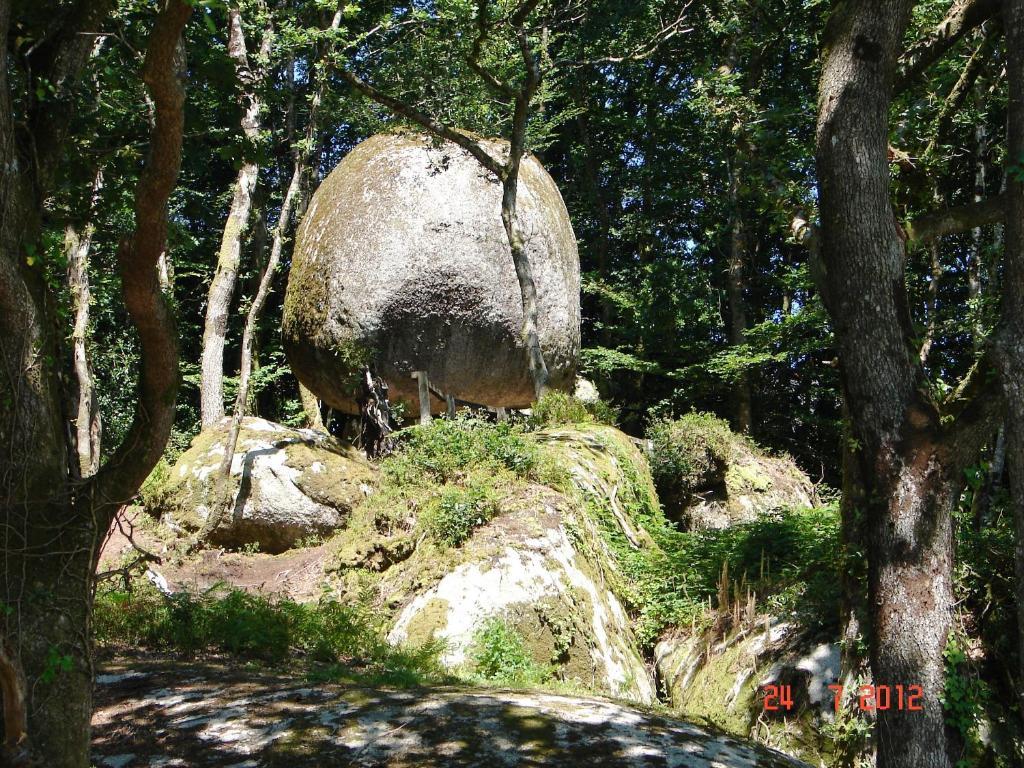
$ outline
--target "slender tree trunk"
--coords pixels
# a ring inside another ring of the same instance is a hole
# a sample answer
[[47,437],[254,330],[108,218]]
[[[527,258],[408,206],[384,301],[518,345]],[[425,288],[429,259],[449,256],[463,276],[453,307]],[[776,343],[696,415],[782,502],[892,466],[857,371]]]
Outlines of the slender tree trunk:
[[74,317],[72,336],[72,353],[75,378],[75,434],[80,476],[89,477],[95,474],[99,467],[100,458],[101,420],[94,393],[94,380],[87,348],[91,295],[88,269],[90,248],[95,227],[92,219],[103,177],[102,170],[98,170],[93,183],[89,209],[85,223],[80,229],[69,222],[65,229],[65,253],[68,265],[68,283],[71,294]]
[[[179,40],[192,8],[183,2],[169,0],[161,9],[149,39],[143,78],[158,108],[148,156],[136,192],[134,233],[119,247],[118,258],[126,310],[139,335],[142,353],[137,408],[126,438],[100,470],[85,482],[70,482],[76,458],[61,424],[63,410],[59,374],[47,360],[57,359],[52,302],[39,269],[26,264],[21,254],[38,240],[40,216],[52,176],[46,172],[47,156],[27,153],[5,122],[10,114],[6,50],[0,52],[0,163],[9,170],[0,180],[0,528],[0,605],[0,686],[5,702],[24,700],[26,717],[11,730],[24,729],[19,745],[5,744],[0,760],[12,763],[26,757],[49,768],[85,768],[88,764],[92,680],[90,626],[92,577],[100,543],[118,507],[131,499],[160,456],[172,425],[178,378],[175,328],[157,281],[156,266],[166,240],[167,202],[180,166],[184,107]],[[53,42],[59,52],[79,61],[49,82],[71,84],[82,67],[95,31],[109,12],[108,3],[83,3],[55,32]],[[70,109],[36,116],[41,151],[59,157]],[[10,5],[0,0],[0,38],[7,39]],[[71,95],[58,90],[53,106],[68,105]]]
[[926,310],[927,314],[925,332],[919,353],[919,357],[922,364],[926,364],[934,341],[937,325],[937,320],[939,287],[943,271],[940,258],[940,242],[933,241],[928,244],[930,271],[930,276],[928,288],[928,296]]
[[[205,540],[219,525],[231,501],[228,493],[230,473],[242,422],[245,416],[252,363],[252,351],[259,318],[269,293],[274,274],[280,261],[285,241],[296,209],[301,206],[303,185],[317,130],[319,109],[327,87],[322,71],[322,63],[318,63],[312,80],[318,80],[311,105],[303,146],[294,150],[293,171],[282,201],[282,207],[274,231],[270,256],[248,314],[243,334],[239,382],[223,459],[219,468],[219,486],[209,515],[195,539],[197,543]],[[338,30],[342,16],[340,9],[333,16],[331,30]]]
[[1006,36],[1008,99],[1007,134],[1006,216],[1004,235],[1004,278],[1002,302],[1001,325],[997,338],[997,355],[1003,391],[1007,403],[1006,440],[1006,463],[1010,481],[1011,503],[1017,532],[1015,549],[1017,610],[1018,616],[1018,697],[1024,714],[1024,630],[1024,181],[1021,177],[1020,165],[1024,156],[1024,0],[1003,0],[1003,24]]
[[[729,193],[732,212],[731,216],[727,272],[727,282],[729,305],[730,333],[730,343],[735,346],[746,344],[746,333],[748,326],[744,295],[744,267],[746,259],[747,246],[742,217],[739,208],[739,180],[734,161],[729,173]],[[734,430],[744,434],[750,434],[753,425],[751,384],[748,372],[744,370],[739,376],[734,387]]]
[[880,710],[876,723],[878,765],[883,768],[950,768],[960,756],[957,735],[945,725],[941,702],[945,680],[943,655],[952,621],[953,573],[952,509],[959,495],[961,470],[977,456],[994,416],[991,396],[968,397],[969,406],[945,422],[928,392],[914,336],[904,276],[905,252],[889,197],[888,118],[897,55],[909,18],[910,0],[887,0],[871,4],[843,0],[834,8],[824,36],[824,58],[819,90],[816,150],[821,212],[820,250],[824,266],[824,299],[835,331],[853,443],[850,459],[863,492],[860,513],[866,533],[870,658],[875,685],[921,685],[924,711]]
[[539,338],[539,319],[537,294],[532,267],[525,246],[525,239],[516,218],[516,206],[518,171],[518,160],[515,172],[510,171],[503,185],[502,210],[501,214],[520,288],[524,319],[522,332],[529,356],[529,368],[534,384],[535,397],[538,401],[547,390],[549,377]]
[[531,102],[541,80],[539,65],[533,54],[521,19],[517,31],[526,72],[525,80],[516,95],[510,138],[509,155],[503,169],[501,214],[520,288],[524,319],[522,332],[529,356],[529,368],[534,384],[535,397],[538,401],[548,389],[549,373],[544,359],[539,336],[539,317],[537,293],[531,264],[525,246],[525,239],[516,217],[518,182],[522,159],[525,153],[526,134]]
[[300,383],[298,384],[300,397],[306,419],[306,427],[323,432],[327,432],[322,416],[319,400],[313,392]]
[[[535,395],[538,399],[547,391],[549,376],[539,338],[539,318],[536,286],[523,235],[516,216],[518,178],[525,147],[531,102],[542,80],[540,65],[533,51],[525,25],[525,19],[537,6],[537,0],[525,0],[505,22],[511,24],[515,30],[525,71],[523,81],[515,88],[498,80],[493,74],[487,73],[476,58],[480,51],[476,47],[469,63],[495,88],[514,102],[508,159],[503,162],[493,156],[481,142],[442,123],[410,106],[378,90],[347,69],[340,72],[345,80],[357,90],[398,114],[410,119],[432,133],[465,149],[486,169],[501,181],[503,188],[501,214],[520,288],[524,316],[522,336],[527,349],[529,370],[534,384]],[[490,23],[486,17],[488,2],[478,4],[478,25],[485,31]],[[486,36],[476,39],[479,45]]]
[[[229,314],[238,278],[242,247],[252,208],[252,198],[258,178],[258,165],[254,160],[246,159],[239,170],[219,249],[216,270],[210,285],[203,335],[200,384],[201,420],[204,427],[218,422],[224,415],[223,390],[223,360]],[[240,11],[234,7],[229,10],[229,30],[228,51],[235,64],[237,78],[242,87],[242,103],[244,110],[241,126],[247,141],[254,144],[259,140],[261,106],[256,90],[259,78],[250,67]],[[263,49],[270,45],[270,29],[264,33]]]

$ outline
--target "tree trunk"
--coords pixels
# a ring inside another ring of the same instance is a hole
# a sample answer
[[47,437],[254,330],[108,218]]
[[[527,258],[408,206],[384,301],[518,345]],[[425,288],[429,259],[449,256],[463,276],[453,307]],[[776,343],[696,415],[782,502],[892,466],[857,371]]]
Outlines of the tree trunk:
[[[259,317],[269,292],[274,274],[280,261],[285,241],[295,210],[301,206],[304,180],[317,133],[319,108],[326,91],[327,81],[322,77],[322,58],[311,78],[315,81],[319,78],[311,104],[303,145],[294,150],[293,171],[282,201],[282,206],[274,232],[270,257],[261,277],[260,283],[247,317],[243,335],[239,382],[225,452],[219,471],[221,479],[219,497],[211,505],[211,512],[195,539],[197,543],[207,538],[218,526],[230,501],[225,496],[238,437],[246,409],[254,340]],[[331,30],[338,30],[343,13],[339,9],[333,16]],[[268,27],[264,42],[269,40],[271,31]],[[322,52],[323,57],[330,51],[329,47]]]
[[517,208],[518,177],[525,148],[527,127],[531,101],[541,80],[539,65],[533,55],[525,29],[520,18],[517,30],[526,76],[516,96],[510,136],[509,155],[503,169],[501,214],[520,288],[523,313],[523,339],[526,344],[529,357],[529,369],[534,385],[535,396],[538,402],[548,389],[549,375],[539,339],[539,322],[537,292],[531,263],[525,248],[525,240],[516,216]]
[[[258,178],[258,165],[254,160],[246,159],[239,170],[219,250],[216,270],[210,285],[205,319],[202,348],[200,393],[201,401],[201,420],[204,427],[218,422],[224,415],[223,390],[223,360],[229,313],[238,278],[242,247],[252,208],[252,197]],[[250,67],[240,11],[232,7],[229,11],[229,30],[228,51],[235,64],[237,78],[242,87],[242,105],[244,110],[241,126],[247,141],[254,144],[258,141],[260,128],[260,104],[256,91],[258,79]],[[264,33],[263,48],[270,45],[270,30]]]
[[[183,2],[171,0],[160,11],[149,40],[143,76],[158,108],[148,156],[136,193],[134,234],[121,245],[118,254],[126,311],[137,329],[142,353],[140,388],[135,417],[124,441],[92,479],[71,482],[71,466],[78,463],[60,421],[63,413],[59,373],[50,361],[57,359],[56,321],[41,271],[21,257],[38,239],[41,214],[51,178],[46,155],[32,156],[9,129],[11,97],[8,89],[6,47],[0,50],[0,164],[11,170],[0,179],[0,415],[0,526],[4,558],[0,562],[0,684],[4,702],[25,701],[24,736],[16,747],[5,743],[2,758],[8,762],[25,759],[53,768],[85,768],[89,763],[92,674],[89,624],[93,570],[99,546],[117,508],[129,501],[161,455],[173,421],[177,378],[176,332],[157,282],[156,266],[166,240],[167,201],[180,167],[184,103],[178,41],[192,8]],[[108,3],[83,3],[54,31],[54,67],[45,74],[49,82],[71,84],[80,71],[93,36],[110,10]],[[33,116],[43,152],[59,155],[70,108]],[[0,38],[7,38],[10,5],[0,0]],[[61,92],[43,110],[70,103],[70,94]]]
[[[253,348],[258,322],[270,290],[272,281],[280,261],[284,243],[301,190],[301,185],[308,153],[303,151],[297,153],[290,182],[283,199],[280,215],[274,232],[270,257],[261,277],[259,287],[248,312],[243,333],[239,381],[224,455],[219,470],[225,486],[229,477],[242,421],[245,416],[253,357]],[[197,537],[197,541],[203,541],[220,523],[227,500],[221,499],[212,504],[213,508]],[[315,117],[315,113],[310,116],[311,124]]]
[[308,389],[301,382],[298,384],[299,390],[300,398],[306,419],[306,427],[323,432],[327,432],[322,416],[319,400],[313,392]]
[[978,396],[947,425],[928,393],[915,341],[904,277],[904,246],[889,199],[888,116],[896,58],[909,19],[910,0],[886,0],[872,5],[846,0],[834,8],[825,33],[823,70],[820,79],[816,147],[821,213],[820,249],[824,265],[824,297],[835,331],[853,443],[850,457],[863,491],[863,514],[868,571],[869,641],[873,682],[878,685],[921,685],[924,711],[879,711],[876,723],[878,765],[884,768],[948,768],[959,758],[957,736],[946,726],[940,700],[944,686],[944,651],[952,621],[953,591],[952,508],[958,496],[961,471],[974,458],[987,437],[992,397]]
[[1001,324],[997,337],[997,355],[1003,392],[1007,403],[1006,438],[1006,464],[1010,480],[1011,502],[1017,532],[1015,550],[1018,627],[1018,692],[1020,703],[1024,708],[1024,689],[1019,683],[1024,679],[1024,181],[1021,177],[1020,164],[1024,154],[1024,0],[1005,0],[1003,8],[1003,24],[1006,36],[1008,99],[1007,132],[1006,217],[1004,235],[1004,269]]
[[529,357],[529,368],[534,384],[535,397],[538,401],[547,390],[549,377],[539,338],[539,322],[537,292],[531,263],[525,248],[525,240],[516,218],[516,204],[519,161],[515,161],[515,171],[510,171],[503,185],[502,209],[501,214],[520,288],[524,319],[522,333]]
[[72,334],[72,352],[75,381],[74,393],[75,433],[80,477],[86,478],[95,474],[99,467],[100,457],[101,424],[99,411],[94,394],[94,380],[87,349],[91,294],[88,270],[89,252],[95,227],[92,218],[103,177],[102,170],[98,170],[93,183],[91,200],[86,220],[80,231],[74,224],[69,222],[65,229],[65,253],[68,265],[68,285],[71,293],[74,322]]
[[[734,161],[729,173],[731,216],[727,272],[727,280],[730,321],[730,343],[735,346],[746,344],[746,333],[748,326],[744,296],[744,266],[746,259],[746,241],[741,213],[739,209],[738,174]],[[752,397],[749,374],[745,369],[737,378],[734,388],[734,414],[733,423],[735,431],[745,434],[750,434],[753,425],[752,406]]]

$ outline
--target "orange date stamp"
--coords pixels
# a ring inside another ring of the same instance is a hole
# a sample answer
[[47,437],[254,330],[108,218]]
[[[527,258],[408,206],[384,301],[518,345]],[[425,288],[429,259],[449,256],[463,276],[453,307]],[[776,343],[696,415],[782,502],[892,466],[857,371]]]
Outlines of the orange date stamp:
[[[923,711],[923,688],[919,685],[860,685],[853,700],[856,709],[862,712],[895,711]],[[763,710],[768,711],[791,711],[794,706],[791,685],[761,685],[763,696]],[[838,713],[842,706],[844,686],[839,684],[831,684],[827,687],[833,694],[834,711]]]

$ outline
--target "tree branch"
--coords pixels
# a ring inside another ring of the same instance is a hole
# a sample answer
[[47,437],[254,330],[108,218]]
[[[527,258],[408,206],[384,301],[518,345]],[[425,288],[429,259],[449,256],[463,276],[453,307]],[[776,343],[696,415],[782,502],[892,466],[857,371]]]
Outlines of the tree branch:
[[133,496],[161,456],[173,423],[179,378],[177,336],[173,315],[160,287],[156,266],[167,245],[167,201],[175,186],[180,168],[184,117],[184,49],[180,36],[193,8],[184,0],[166,0],[150,35],[142,76],[155,106],[155,120],[151,135],[150,153],[135,192],[135,231],[119,244],[118,260],[126,309],[139,335],[141,350],[139,397],[131,427],[112,457],[87,486],[91,503],[83,507],[96,515],[100,529],[107,527],[117,508]]
[[500,180],[504,180],[506,173],[505,165],[488,153],[481,143],[405,103],[379,90],[359,77],[349,70],[343,68],[340,72],[343,78],[354,88],[361,93],[398,114],[411,120],[432,133],[454,143],[469,152],[488,170],[496,175]]
[[488,38],[491,27],[488,10],[489,6],[489,0],[477,0],[477,35],[474,40],[467,62],[472,70],[490,87],[500,95],[506,98],[515,98],[515,93],[514,89],[485,68],[480,62],[480,56],[483,45]]
[[37,165],[38,189],[49,190],[64,145],[63,138],[70,125],[75,103],[70,89],[88,60],[98,32],[111,10],[113,0],[80,0],[51,40],[45,41],[29,55],[35,82],[43,80],[54,90],[46,100],[33,102],[29,120],[29,132]]
[[961,470],[976,461],[978,453],[991,436],[1004,416],[1006,406],[992,351],[987,350],[942,405],[942,417],[944,422],[953,417],[947,442]]
[[925,157],[931,156],[935,151],[938,144],[948,131],[954,114],[958,110],[969,93],[988,60],[988,55],[990,48],[990,42],[994,39],[994,34],[987,34],[982,39],[966,64],[958,80],[948,94],[936,118],[934,135],[923,153]]
[[998,12],[1000,5],[999,0],[954,0],[947,15],[934,31],[911,47],[899,58],[898,69],[893,88],[894,95],[899,94],[911,85],[913,81],[940,58],[971,30],[983,23]]
[[661,29],[650,38],[634,48],[631,52],[618,56],[609,56],[577,61],[560,61],[553,64],[551,69],[577,68],[644,60],[656,53],[661,46],[671,39],[680,34],[685,34],[692,31],[692,27],[683,27],[685,15],[693,0],[688,0],[683,3],[675,20]]
[[930,241],[946,235],[966,231],[977,227],[1003,222],[1005,218],[1005,204],[1004,195],[1000,194],[978,202],[970,203],[923,215],[904,224],[908,241],[921,243]]

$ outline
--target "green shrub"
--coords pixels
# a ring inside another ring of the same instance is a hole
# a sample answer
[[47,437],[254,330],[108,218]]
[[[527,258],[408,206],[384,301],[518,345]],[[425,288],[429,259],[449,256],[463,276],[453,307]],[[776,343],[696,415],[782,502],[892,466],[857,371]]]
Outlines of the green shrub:
[[474,673],[483,680],[504,685],[529,685],[543,683],[551,677],[551,668],[535,663],[520,634],[501,617],[491,617],[475,633],[469,655],[474,665]]
[[653,640],[668,625],[686,625],[705,617],[708,601],[716,596],[723,565],[727,563],[730,580],[750,588],[756,595],[759,608],[773,614],[797,617],[807,628],[825,635],[838,631],[842,558],[839,512],[836,505],[812,509],[779,511],[724,529],[662,534],[661,552],[646,556],[633,566],[631,574],[637,583],[639,620],[638,635],[644,643]]
[[532,427],[537,427],[584,423],[601,423],[613,426],[617,423],[618,413],[613,407],[602,401],[584,402],[569,394],[556,391],[551,391],[542,396],[540,400],[533,405],[529,422]]
[[710,414],[692,413],[676,420],[656,419],[650,423],[647,434],[652,443],[650,461],[652,475],[660,495],[665,502],[682,504],[695,491],[723,483],[726,467],[735,437],[726,422]]
[[484,468],[508,470],[520,476],[527,476],[537,462],[538,450],[523,434],[523,427],[509,422],[494,424],[476,418],[463,416],[453,420],[435,419],[430,424],[411,427],[398,433],[399,445],[397,452],[383,462],[382,466],[385,476],[390,482],[400,485],[448,481],[471,469]]
[[485,523],[495,516],[499,510],[495,490],[486,482],[491,479],[485,477],[476,479],[466,486],[453,485],[445,487],[437,498],[432,499],[422,514],[421,521],[424,528],[434,539],[451,546],[459,546],[469,538],[475,528]]

